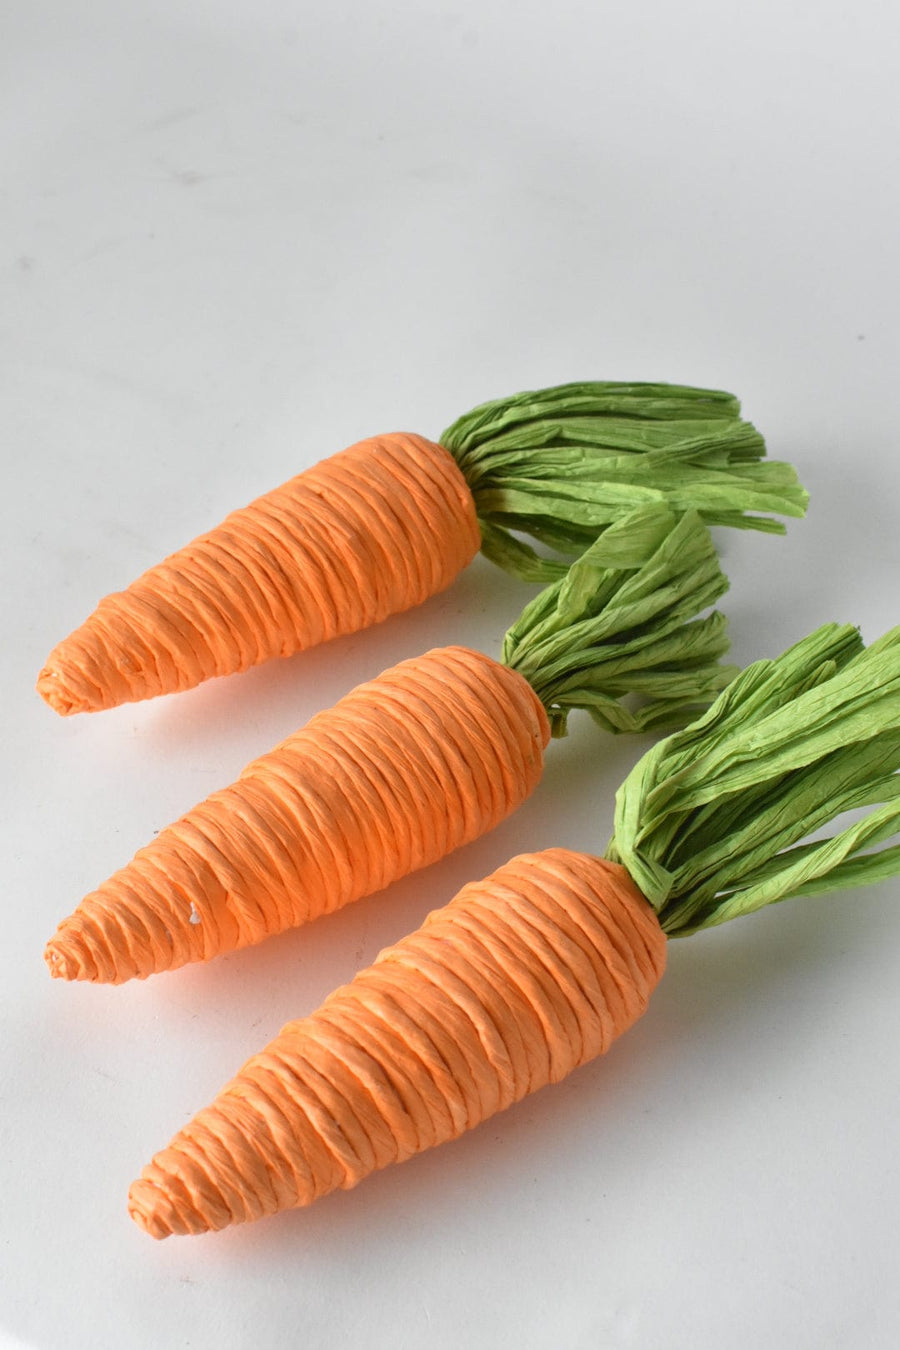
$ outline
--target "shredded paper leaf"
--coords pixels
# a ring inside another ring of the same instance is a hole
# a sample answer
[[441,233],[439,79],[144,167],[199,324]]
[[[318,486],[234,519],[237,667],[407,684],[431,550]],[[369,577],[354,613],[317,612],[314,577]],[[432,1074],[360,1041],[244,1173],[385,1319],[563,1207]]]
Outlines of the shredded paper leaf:
[[[527,607],[505,637],[502,659],[530,682],[547,710],[554,736],[566,735],[568,713],[574,708],[584,709],[605,729],[615,732],[643,732],[652,728],[681,726],[709,703],[737,672],[718,663],[728,646],[724,617],[716,612],[701,620],[696,617],[728,589],[708,530],[695,511],[679,516],[659,504],[642,507],[612,525],[566,572],[563,579],[547,587]],[[638,695],[641,701],[633,708],[621,702],[626,695]]]
[[453,454],[473,493],[481,527],[483,553],[500,566],[527,581],[559,580],[565,573],[565,563],[543,557],[518,535],[525,534],[568,558],[577,555],[622,516],[643,505],[662,504],[677,512],[696,510],[707,523],[783,533],[784,526],[771,515],[803,516],[808,498],[790,464],[764,460],[765,444],[757,429],[740,417],[740,404],[733,395],[719,391],[664,384],[586,382],[529,392],[482,405],[457,420],[443,435],[440,442]]
[[[813,896],[885,879],[900,872],[900,844],[877,850],[900,829],[900,627],[865,649],[855,628],[833,624],[820,628],[774,660],[759,661],[744,670],[699,720],[657,745],[641,759],[618,792],[614,839],[606,856],[623,864],[656,910],[669,936],[684,936],[792,896]],[[841,814],[872,809],[829,838],[810,839]]]

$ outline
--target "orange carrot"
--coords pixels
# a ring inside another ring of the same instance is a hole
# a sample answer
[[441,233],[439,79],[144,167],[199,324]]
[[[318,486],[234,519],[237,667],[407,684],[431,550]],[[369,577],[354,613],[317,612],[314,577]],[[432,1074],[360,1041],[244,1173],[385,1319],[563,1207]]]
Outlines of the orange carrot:
[[105,709],[125,702],[190,688],[210,677],[244,670],[271,657],[288,655],[376,623],[446,588],[477,553],[481,541],[470,491],[449,453],[419,436],[397,434],[362,441],[228,516],[220,526],[149,570],[125,591],[107,596],[87,622],[54,649],[40,675],[37,690],[60,714]]
[[[900,628],[865,649],[853,628],[827,624],[773,661],[760,661],[739,675],[699,721],[654,746],[636,765],[617,795],[615,835],[605,859],[559,849],[516,857],[484,881],[468,885],[416,932],[390,947],[310,1016],[288,1024],[150,1163],[130,1189],[129,1213],[154,1238],[213,1230],[306,1203],[459,1134],[601,1053],[642,1014],[665,966],[667,938],[681,937],[792,896],[814,896],[900,874],[900,843],[872,851],[900,831]],[[857,818],[831,838],[821,838],[821,826],[849,811]]]
[[333,456],[258,499],[148,571],[126,589],[105,598],[87,621],[52,651],[38,679],[38,691],[61,714],[98,710],[179,690],[372,625],[446,588],[481,548],[494,561],[524,578],[548,580],[562,576],[563,564],[541,559],[518,535],[524,531],[573,556],[634,507],[651,502],[667,503],[678,512],[695,509],[709,522],[764,529],[782,528],[759,511],[803,515],[806,497],[789,465],[759,462],[766,450],[758,431],[740,418],[738,402],[730,395],[678,386],[586,384],[524,394],[476,409],[449,428],[440,445],[416,435],[399,433],[371,438]]
[[430,863],[495,826],[530,794],[539,780],[550,726],[536,694],[520,674],[465,648],[445,648],[405,662],[356,689],[273,750],[250,764],[235,783],[210,797],[156,837],[61,924],[46,953],[53,976],[117,983],[237,949],[336,909]]
[[[731,676],[717,661],[727,646],[721,615],[693,621],[726,587],[708,531],[693,513],[677,518],[663,507],[633,513],[531,604],[509,633],[505,664],[460,646],[438,649],[400,664],[356,689],[246,769],[234,784],[213,794],[165,830],[65,918],[46,950],[53,976],[116,983],[213,957],[304,923],[379,889],[487,832],[518,807],[538,785],[551,729],[562,735],[570,707],[587,707],[604,727],[640,731],[662,720],[680,721],[711,698]],[[603,567],[603,550],[620,551],[619,531],[627,533],[631,567]],[[619,700],[632,689],[650,699],[641,710],[626,709]]]
[[606,1050],[643,1012],[665,966],[666,939],[654,914],[621,867],[563,849],[517,857],[484,881],[466,886],[449,905],[431,914],[418,932],[391,947],[307,1018],[290,1023],[145,1169],[128,1196],[131,1216],[154,1238],[207,1231],[308,1203],[337,1188],[350,1188],[376,1169],[451,1139]]

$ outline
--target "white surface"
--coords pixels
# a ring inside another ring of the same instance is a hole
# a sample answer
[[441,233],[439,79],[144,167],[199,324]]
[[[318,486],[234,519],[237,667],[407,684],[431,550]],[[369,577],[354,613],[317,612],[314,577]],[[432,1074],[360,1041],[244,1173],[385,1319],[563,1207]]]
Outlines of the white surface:
[[31,691],[44,655],[107,592],[250,497],[366,433],[402,427],[433,435],[478,400],[580,376],[683,380],[736,389],[777,457],[793,459],[814,496],[809,517],[783,540],[721,535],[737,659],[774,653],[825,618],[857,621],[869,639],[898,621],[898,541],[897,7],[887,3],[568,3],[214,4],[10,3],[2,43],[2,308],[5,856],[0,1055],[0,1342],[35,1347],[470,1347],[618,1347],[644,1350],[894,1348],[900,1341],[897,1149],[900,885],[777,909],[672,948],[669,971],[645,1019],[608,1057],[455,1143],[304,1211],[209,1238],[152,1244],[125,1216],[125,1190],[143,1163],[253,1050],[457,889],[525,846],[606,844],[614,789],[643,747],[604,738],[583,720],[549,752],[546,782],[516,819],[464,853],[315,927],[218,963],[116,990],[50,983],[40,953],[56,922],[157,829],[361,678],[428,645],[459,639],[495,652],[526,591],[479,560],[449,593],[378,631],[172,699],[62,722]]

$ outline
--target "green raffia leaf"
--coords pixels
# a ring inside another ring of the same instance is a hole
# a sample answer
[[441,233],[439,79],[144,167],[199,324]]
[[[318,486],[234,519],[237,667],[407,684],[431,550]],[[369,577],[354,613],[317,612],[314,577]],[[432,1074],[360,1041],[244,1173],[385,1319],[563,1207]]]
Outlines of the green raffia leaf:
[[[736,672],[718,662],[728,648],[724,617],[715,612],[703,619],[695,618],[728,589],[708,530],[694,511],[678,517],[664,505],[651,503],[618,520],[556,581],[532,600],[505,636],[502,659],[529,680],[548,712],[553,736],[565,735],[569,711],[584,708],[599,725],[612,732],[642,732],[658,726],[681,726],[719,693]],[[629,694],[644,700],[633,708],[621,702]]]
[[442,444],[453,454],[473,493],[482,532],[484,553],[494,562],[526,580],[555,580],[560,572],[516,536],[523,533],[571,559],[624,516],[641,505],[665,505],[677,513],[696,509],[707,523],[783,534],[784,526],[773,515],[803,516],[807,498],[791,465],[765,460],[765,443],[755,427],[741,419],[739,402],[732,394],[678,385],[587,382],[528,392],[482,405],[457,420],[441,437]]
[[[813,896],[882,879],[900,873],[900,845],[864,853],[900,833],[900,627],[865,649],[855,628],[830,624],[817,630],[774,660],[758,662],[744,670],[698,721],[652,748],[638,763],[618,792],[615,831],[607,856],[625,866],[657,912],[670,936],[684,936],[792,896]],[[871,808],[868,814],[829,838],[810,838],[842,813]]]
[[523,581],[543,583],[557,580],[565,576],[568,567],[565,563],[541,557],[534,549],[508,531],[480,520],[482,540],[481,552],[491,561]]

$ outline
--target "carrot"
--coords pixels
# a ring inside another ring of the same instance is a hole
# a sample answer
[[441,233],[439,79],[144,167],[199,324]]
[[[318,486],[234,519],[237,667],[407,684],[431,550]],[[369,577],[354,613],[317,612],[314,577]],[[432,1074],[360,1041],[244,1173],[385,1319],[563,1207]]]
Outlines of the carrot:
[[381,952],[375,963],[329,997],[312,1016],[290,1023],[147,1167],[128,1195],[131,1216],[153,1237],[202,1232],[309,1203],[336,1188],[352,1186],[376,1169],[451,1139],[602,1052],[640,1016],[665,966],[666,940],[652,911],[620,867],[560,849],[516,858],[482,882],[468,885],[448,906],[431,914],[418,932]]
[[95,711],[134,700],[191,688],[212,676],[241,671],[273,657],[287,655],[375,623],[418,604],[448,586],[479,550],[480,539],[472,497],[451,456],[439,446],[418,436],[397,434],[362,441],[228,516],[221,525],[146,572],[125,591],[107,596],[87,621],[52,652],[38,680],[38,691],[57,712]]
[[564,575],[564,564],[540,558],[518,533],[548,541],[571,558],[637,505],[663,501],[679,512],[694,508],[709,522],[772,530],[784,528],[758,511],[802,516],[807,498],[789,465],[761,461],[766,449],[757,430],[742,420],[733,395],[681,386],[598,384],[567,385],[488,404],[457,420],[438,444],[405,432],[373,437],[333,456],[261,497],[142,575],[126,589],[106,597],[86,622],[52,651],[36,683],[41,696],[60,714],[94,711],[195,686],[210,677],[232,673],[361,629],[416,605],[449,585],[481,547],[496,563],[528,579],[552,580]]
[[[656,745],[636,766],[618,793],[615,835],[605,859],[559,849],[516,857],[482,882],[472,883],[305,1018],[290,1023],[152,1160],[129,1190],[129,1212],[154,1238],[213,1230],[310,1202],[337,1188],[350,1188],[379,1168],[449,1140],[598,1055],[641,1016],[666,965],[667,939],[687,935],[791,896],[815,896],[900,873],[900,843],[871,853],[900,828],[900,628],[865,650],[853,628],[828,624],[774,660],[749,666],[698,721]],[[859,807],[875,808],[831,838],[801,842],[836,816]]]
[[[661,723],[683,723],[720,690],[734,672],[717,662],[727,646],[722,615],[693,619],[727,587],[708,530],[693,512],[677,517],[664,507],[653,506],[631,513],[530,604],[508,634],[503,663],[464,647],[447,647],[401,663],[359,687],[246,768],[235,783],[215,793],[159,834],[61,923],[45,954],[54,977],[115,983],[215,957],[330,912],[431,863],[491,829],[518,807],[539,783],[550,734],[563,735],[571,708],[584,707],[608,730],[641,731]],[[621,702],[630,692],[643,696],[643,706],[634,709]],[[625,558],[628,567],[607,567],[607,556]]]
[[247,768],[233,785],[214,794],[161,833],[62,923],[46,952],[52,975],[116,983],[237,949],[336,909],[434,861],[496,825],[528,796],[539,780],[550,726],[535,693],[521,676],[477,652],[452,646],[400,664],[360,687]]

